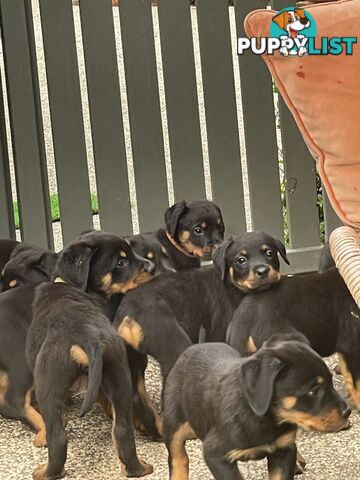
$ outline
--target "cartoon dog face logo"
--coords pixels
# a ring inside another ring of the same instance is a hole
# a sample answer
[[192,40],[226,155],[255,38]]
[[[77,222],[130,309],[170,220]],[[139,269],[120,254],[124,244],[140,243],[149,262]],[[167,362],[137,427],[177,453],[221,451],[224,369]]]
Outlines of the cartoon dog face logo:
[[[274,16],[272,20],[283,30],[287,32],[287,37],[293,39],[297,38],[300,39],[305,37],[299,33],[306,28],[310,27],[310,21],[307,17],[304,9],[295,9],[293,10],[289,10],[283,11],[278,14]],[[300,47],[298,52],[296,53],[300,56],[304,55],[308,50],[304,47]],[[289,54],[288,50],[285,48],[280,50],[285,56]],[[296,54],[291,52],[289,53]]]

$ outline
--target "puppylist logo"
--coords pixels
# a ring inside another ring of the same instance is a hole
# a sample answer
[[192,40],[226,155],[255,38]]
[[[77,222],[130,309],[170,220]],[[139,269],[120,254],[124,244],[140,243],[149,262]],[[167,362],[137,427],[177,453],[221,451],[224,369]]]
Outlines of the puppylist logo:
[[339,55],[344,53],[352,56],[354,47],[357,42],[357,37],[322,37],[320,45],[316,46],[315,41],[317,33],[317,26],[313,17],[306,10],[292,7],[288,7],[283,9],[272,18],[269,37],[253,38],[238,38],[238,54],[243,55],[245,51],[250,50],[257,55],[261,55],[265,54],[272,55],[277,51],[286,56],[321,55]]

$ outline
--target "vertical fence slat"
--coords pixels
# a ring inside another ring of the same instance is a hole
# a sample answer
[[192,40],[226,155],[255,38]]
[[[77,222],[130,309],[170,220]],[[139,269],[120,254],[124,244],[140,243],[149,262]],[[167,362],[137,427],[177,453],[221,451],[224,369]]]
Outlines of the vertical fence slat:
[[197,0],[197,12],[201,58],[208,139],[209,155],[212,178],[212,183],[214,200],[219,204],[222,210],[227,231],[227,234],[235,234],[246,229],[239,134],[236,106],[236,101],[228,5],[228,0]]
[[158,5],[160,32],[167,110],[170,146],[175,200],[205,198],[205,186],[200,128],[197,94],[190,8],[190,0],[158,0]]
[[107,0],[88,0],[80,3],[80,8],[86,69],[95,163],[101,222],[101,228],[121,234],[128,234],[132,232],[131,211],[128,182],[127,167],[119,83],[119,77],[116,60],[116,51],[113,19],[111,2]]
[[65,245],[81,232],[93,226],[92,220],[86,152],[80,90],[72,6],[72,0],[40,0],[40,6],[46,64],[54,146],[63,237]]
[[33,40],[32,23],[31,18],[27,18],[26,7],[30,16],[30,3],[26,0],[14,0],[10,2],[2,0],[0,4],[1,10],[1,25],[3,40],[4,55],[11,126],[14,157],[15,164],[22,239],[29,242],[36,243],[45,247],[52,247],[52,233],[49,200],[44,152],[41,114],[38,108],[39,102],[36,69],[33,52],[34,46],[30,44]]
[[15,239],[15,230],[12,199],[11,184],[9,166],[8,150],[4,108],[3,89],[2,80],[0,76],[0,213],[0,238],[11,238]]
[[[286,197],[288,215],[289,233],[290,244],[292,248],[305,247],[319,245],[320,241],[319,220],[319,216],[316,204],[316,188],[315,163],[309,152],[298,128],[291,114],[280,95],[279,96],[279,102],[281,133],[283,149],[284,167],[287,178],[293,179],[289,182],[289,186],[296,185],[292,193],[287,190]],[[288,1],[285,6],[283,0],[273,0],[273,8],[279,10],[287,6],[295,5],[295,2]]]
[[316,181],[316,168],[314,160],[311,156],[298,128],[290,112],[281,98],[279,98],[281,133],[283,150],[284,168],[287,180],[286,200],[288,219],[290,246],[293,248],[314,246],[320,244],[319,214],[316,203],[317,198]]
[[121,0],[119,3],[121,28],[128,99],[129,115],[132,142],[140,231],[146,231],[153,230],[155,226],[163,224],[163,213],[168,205],[168,199],[164,150],[157,76],[153,26],[150,0]]
[[[274,104],[271,77],[262,59],[249,52],[239,57],[240,75],[241,85],[247,160],[249,181],[250,199],[253,228],[267,231],[279,238],[283,238],[283,224],[278,165],[278,152],[275,125]],[[258,8],[264,8],[264,0],[235,0],[235,11],[238,37],[246,37],[243,24],[246,15],[251,11]]]
[[322,189],[324,213],[325,231],[325,237],[327,241],[330,234],[335,229],[343,224],[335,212],[330,202],[327,194],[324,187]]

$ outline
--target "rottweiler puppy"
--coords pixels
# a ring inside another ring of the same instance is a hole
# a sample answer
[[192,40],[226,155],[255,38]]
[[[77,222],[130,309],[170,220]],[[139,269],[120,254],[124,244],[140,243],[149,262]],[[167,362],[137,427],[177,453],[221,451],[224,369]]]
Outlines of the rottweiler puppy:
[[223,241],[225,228],[221,212],[218,206],[212,202],[207,200],[189,202],[188,204],[184,201],[176,203],[165,211],[165,219],[166,229],[161,229],[156,232],[155,235],[167,252],[169,256],[171,266],[177,271],[186,270],[200,267],[201,263],[200,259],[210,260],[213,249]]
[[54,272],[54,282],[47,282],[37,287],[33,307],[33,318],[29,330],[26,345],[26,357],[34,378],[36,397],[45,422],[49,459],[47,465],[39,465],[33,473],[34,480],[51,480],[64,477],[67,451],[67,435],[64,428],[63,415],[71,386],[84,372],[88,372],[88,389],[82,404],[80,415],[85,415],[91,408],[100,392],[110,406],[113,419],[113,438],[121,464],[122,473],[129,478],[147,475],[153,471],[152,467],[140,461],[137,456],[134,439],[132,405],[132,383],[127,358],[125,345],[116,333],[104,312],[106,300],[114,294],[128,292],[146,279],[153,270],[153,265],[148,259],[137,256],[125,239],[99,231],[82,235],[62,252]]
[[36,284],[29,284],[4,292],[0,296],[0,414],[5,417],[20,420],[30,425],[37,433],[33,442],[36,447],[46,446],[45,433],[45,424],[34,403],[33,392],[33,377],[27,364],[25,353],[26,336],[32,319],[32,305]]
[[348,428],[350,411],[346,404],[333,387],[331,375],[325,363],[307,344],[304,338],[299,335],[294,338],[285,336],[274,336],[252,357],[243,360],[235,349],[223,343],[200,344],[189,347],[181,356],[170,373],[165,387],[164,402],[164,427],[166,444],[169,456],[170,480],[189,478],[189,461],[185,447],[186,440],[198,437],[203,443],[203,452],[206,463],[216,480],[240,480],[244,478],[237,468],[237,462],[267,458],[269,479],[289,480],[294,478],[297,450],[295,441],[297,426],[324,432],[336,432]]
[[153,234],[149,233],[139,234],[126,237],[134,251],[140,256],[148,259],[153,263],[155,268],[154,275],[158,275],[162,273],[169,272],[175,272],[176,270],[171,265],[168,252],[165,248]]
[[48,281],[57,261],[58,255],[52,251],[36,246],[23,243],[19,243],[12,251],[7,262],[3,268],[0,280],[0,291],[5,291],[11,288],[18,287],[26,284],[37,283]]
[[336,268],[332,268],[322,273],[314,273],[283,278],[270,292],[259,292],[255,299],[247,296],[235,312],[227,333],[227,342],[244,355],[254,352],[274,333],[279,333],[299,331],[309,340],[311,347],[323,357],[338,353],[341,370],[344,376],[347,393],[357,408],[360,408],[360,312],[347,287]]
[[159,275],[149,283],[126,295],[119,306],[114,319],[114,325],[119,334],[131,348],[130,363],[134,381],[144,405],[151,405],[144,384],[144,371],[146,367],[146,356],[150,353],[159,363],[164,380],[179,356],[191,344],[198,342],[200,328],[204,326],[207,341],[224,341],[227,327],[236,308],[246,295],[269,287],[280,279],[278,252],[288,264],[285,248],[281,242],[262,232],[253,232],[240,235],[223,243],[213,254],[213,267]]
[[33,378],[26,361],[25,352],[26,337],[32,317],[32,305],[36,285],[41,282],[48,281],[55,265],[56,253],[37,247],[24,244],[17,244],[3,270],[2,287],[4,291],[11,287],[11,291],[0,294],[0,414],[6,417],[21,420],[27,423],[38,432],[34,440],[34,446],[41,446],[45,445],[44,423],[34,404],[32,393],[33,383]]

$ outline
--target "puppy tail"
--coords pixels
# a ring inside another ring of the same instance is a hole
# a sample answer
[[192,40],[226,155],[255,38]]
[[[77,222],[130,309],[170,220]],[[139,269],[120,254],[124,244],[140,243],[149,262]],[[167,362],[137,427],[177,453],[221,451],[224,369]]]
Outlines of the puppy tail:
[[102,381],[103,359],[102,352],[101,348],[99,344],[89,344],[84,347],[89,359],[88,382],[88,389],[86,393],[82,404],[80,413],[80,417],[82,417],[89,412],[95,402],[97,398],[98,394]]

